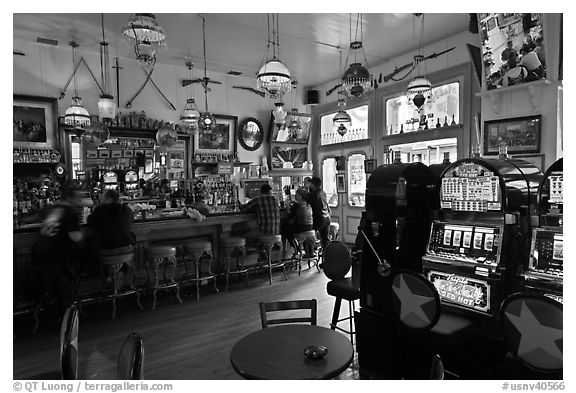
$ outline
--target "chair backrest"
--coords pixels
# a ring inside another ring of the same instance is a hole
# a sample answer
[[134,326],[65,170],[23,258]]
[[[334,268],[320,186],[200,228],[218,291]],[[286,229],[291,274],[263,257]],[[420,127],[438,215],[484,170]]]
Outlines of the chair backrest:
[[[310,300],[304,300],[288,301],[265,303],[259,303],[261,320],[263,329],[268,327],[268,325],[286,324],[293,323],[309,323],[312,325],[317,325],[317,301],[315,298]],[[287,318],[270,320],[266,317],[268,312],[295,310],[304,310],[309,308],[310,312],[310,317],[299,317]]]
[[563,368],[563,307],[561,303],[542,295],[517,293],[508,297],[503,303],[500,311],[502,335],[505,344],[512,354],[524,364],[533,369],[544,372],[560,372]]
[[349,271],[351,267],[352,261],[351,255],[349,249],[342,242],[336,241],[332,241],[328,243],[323,251],[323,269],[326,276],[331,280],[336,280],[343,279]]
[[78,309],[72,304],[65,312],[61,325],[60,334],[60,361],[62,377],[65,380],[76,380],[78,375],[78,342],[79,316]]
[[392,302],[393,308],[399,321],[407,328],[414,331],[423,331],[428,330],[436,324],[440,316],[441,308],[439,295],[434,285],[421,274],[405,271],[401,271],[394,276],[391,290]]
[[117,369],[117,375],[119,380],[140,380],[144,379],[144,347],[142,338],[140,337],[138,333],[131,333],[125,340],[120,351]]

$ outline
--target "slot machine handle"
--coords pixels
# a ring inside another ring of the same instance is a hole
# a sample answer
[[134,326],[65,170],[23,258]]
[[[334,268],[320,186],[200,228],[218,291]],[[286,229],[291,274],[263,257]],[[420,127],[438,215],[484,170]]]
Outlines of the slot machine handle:
[[378,262],[378,265],[377,270],[379,275],[385,278],[389,276],[391,273],[391,267],[389,263],[384,259],[381,259],[372,244],[363,230],[359,230],[359,231],[363,236],[372,251],[376,257]]

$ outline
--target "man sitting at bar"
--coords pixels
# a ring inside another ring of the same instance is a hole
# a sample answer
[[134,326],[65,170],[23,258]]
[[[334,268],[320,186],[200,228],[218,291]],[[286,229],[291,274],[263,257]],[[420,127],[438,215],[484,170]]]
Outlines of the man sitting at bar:
[[[295,196],[296,202],[290,206],[290,210],[287,217],[281,221],[281,232],[283,237],[294,247],[294,234],[313,230],[312,207],[307,203],[308,193],[305,188],[299,188],[296,192]],[[305,249],[306,254],[312,254],[313,250],[309,248]]]
[[318,231],[323,248],[327,245],[330,223],[330,209],[328,204],[326,195],[321,187],[322,183],[321,179],[317,177],[313,177],[310,181],[310,193],[308,199],[308,203],[311,205],[313,213],[313,229]]
[[134,217],[131,209],[121,203],[118,192],[114,190],[110,189],[103,192],[101,203],[88,218],[88,225],[94,229],[97,240],[97,245],[101,253],[111,255],[115,252],[122,253],[133,247],[134,239],[132,232],[132,225]]
[[258,229],[250,231],[244,235],[247,244],[254,246],[257,242],[258,238],[264,235],[279,234],[280,232],[280,217],[279,204],[276,198],[272,193],[272,189],[269,184],[265,184],[260,187],[261,196],[255,198],[241,207],[241,211],[249,213],[256,213]]

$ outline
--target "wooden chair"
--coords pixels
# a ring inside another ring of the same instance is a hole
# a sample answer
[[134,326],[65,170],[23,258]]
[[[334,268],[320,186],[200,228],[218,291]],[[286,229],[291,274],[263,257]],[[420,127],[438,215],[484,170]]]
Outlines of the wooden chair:
[[125,340],[120,351],[117,369],[117,376],[119,380],[144,380],[144,347],[142,338],[140,337],[138,333],[131,333]]
[[[317,299],[312,299],[310,300],[284,301],[283,302],[259,303],[261,320],[263,329],[268,327],[268,325],[286,324],[293,323],[309,323],[314,326],[317,325]],[[288,318],[268,320],[266,313],[270,312],[293,310],[304,310],[308,308],[311,312],[310,317],[302,317]]]
[[73,305],[66,310],[62,321],[60,335],[60,356],[62,379],[67,380],[76,380],[78,376],[78,341],[79,319],[79,313],[77,307]]

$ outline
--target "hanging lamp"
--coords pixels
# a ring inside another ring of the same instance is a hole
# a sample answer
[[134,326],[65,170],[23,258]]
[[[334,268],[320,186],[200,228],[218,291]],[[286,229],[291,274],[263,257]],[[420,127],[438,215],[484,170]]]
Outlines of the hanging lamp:
[[[363,21],[362,14],[358,14],[356,25],[355,39],[352,42],[352,26],[351,15],[350,18],[350,37],[351,41],[345,65],[346,69],[341,79],[344,88],[347,94],[356,97],[360,97],[370,88],[372,80],[372,76],[367,68],[367,60],[362,41],[363,37]],[[361,63],[361,61],[363,57],[364,63]]]
[[178,135],[174,128],[174,126],[170,123],[166,123],[157,131],[156,136],[156,140],[159,146],[163,148],[171,147],[175,145],[178,139]]
[[418,52],[414,57],[414,62],[418,75],[409,82],[406,93],[408,97],[414,104],[420,113],[420,111],[427,98],[430,98],[432,84],[427,78],[421,75],[421,65],[425,60],[425,59],[421,52],[423,42],[424,24],[424,14],[414,14],[413,18],[422,16],[420,35],[418,47]]
[[285,124],[285,119],[287,115],[287,111],[285,110],[284,103],[282,102],[277,102],[274,104],[275,108],[272,113],[273,113],[274,121],[275,124],[280,125]]
[[130,39],[134,41],[134,49],[136,58],[144,68],[153,68],[156,62],[156,53],[158,49],[166,45],[166,34],[164,30],[158,23],[154,14],[137,13],[130,16],[128,23],[123,29],[122,34]]
[[[76,73],[74,72],[73,76],[74,86],[74,95],[72,98],[72,103],[70,107],[66,110],[64,120],[66,125],[71,126],[75,128],[79,128],[84,127],[90,125],[90,115],[88,111],[82,106],[82,100],[78,94]],[[76,48],[80,45],[75,41],[70,41],[69,44],[72,48],[73,70],[76,64]]]
[[100,43],[100,62],[102,86],[103,92],[100,96],[100,99],[98,103],[98,107],[100,120],[108,121],[114,119],[116,115],[116,104],[113,97],[110,93],[109,55],[108,48],[108,44],[105,39],[104,20],[104,15],[102,12],[101,16],[102,40]]
[[[339,91],[338,105],[339,109],[333,119],[333,126],[337,128],[338,133],[343,136],[347,133],[348,128],[352,126],[352,120],[350,116],[346,111],[346,102],[344,96],[345,91]],[[340,49],[339,64],[339,71],[341,74],[342,62],[342,52]]]
[[[192,133],[198,126],[198,121],[200,114],[198,110],[196,105],[195,100],[192,96],[192,84],[188,84],[188,95],[185,107],[180,117],[180,121],[181,125],[188,133]],[[186,63],[187,69],[187,76],[189,80],[193,78],[192,77],[193,63],[187,59]]]
[[[199,129],[205,131],[211,131],[215,130],[217,123],[215,117],[209,112],[207,95],[208,89],[208,85],[207,82],[204,86],[205,104],[205,112],[202,112],[199,117],[198,122]],[[205,21],[205,17],[202,15],[203,39],[203,45],[204,67],[204,80],[208,80],[207,75],[206,47]]]
[[[280,54],[278,20],[278,14],[268,14],[268,39],[264,57],[262,63],[263,63],[257,75],[257,89],[262,91],[272,99],[279,99],[287,92],[291,90],[291,75],[289,70],[279,59]],[[272,32],[270,29],[270,18],[272,18]],[[272,43],[272,55],[270,58],[270,46]]]

